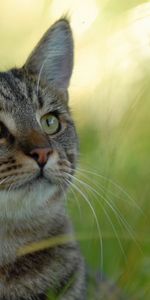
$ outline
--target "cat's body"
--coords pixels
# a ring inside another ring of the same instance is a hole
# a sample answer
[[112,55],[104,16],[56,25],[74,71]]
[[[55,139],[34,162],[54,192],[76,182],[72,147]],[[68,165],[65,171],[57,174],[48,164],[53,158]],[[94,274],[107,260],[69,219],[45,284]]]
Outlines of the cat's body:
[[50,28],[31,55],[23,68],[11,70],[5,73],[0,73],[0,300],[29,300],[34,299],[45,300],[48,290],[59,296],[61,300],[85,300],[85,272],[84,263],[79,251],[76,241],[72,241],[23,255],[19,255],[19,250],[30,244],[57,237],[72,234],[72,228],[65,207],[65,198],[69,183],[75,170],[78,148],[78,143],[75,128],[68,107],[68,95],[67,90],[73,66],[73,44],[70,26],[66,20],[61,19]]

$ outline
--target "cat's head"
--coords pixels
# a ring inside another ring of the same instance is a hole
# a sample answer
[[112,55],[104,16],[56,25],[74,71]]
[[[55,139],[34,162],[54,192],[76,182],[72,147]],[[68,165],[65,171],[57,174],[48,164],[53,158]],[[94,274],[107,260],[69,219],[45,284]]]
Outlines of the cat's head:
[[48,189],[50,194],[53,187],[56,192],[63,192],[70,178],[67,174],[72,174],[75,167],[77,152],[77,138],[75,128],[68,107],[68,93],[67,91],[73,67],[73,42],[71,30],[67,20],[61,19],[52,26],[45,34],[27,60],[24,66],[19,69],[13,69],[7,72],[0,73],[0,202],[1,196],[4,192],[11,193],[23,191],[29,192],[34,189],[38,190],[39,186],[44,186],[45,194]]

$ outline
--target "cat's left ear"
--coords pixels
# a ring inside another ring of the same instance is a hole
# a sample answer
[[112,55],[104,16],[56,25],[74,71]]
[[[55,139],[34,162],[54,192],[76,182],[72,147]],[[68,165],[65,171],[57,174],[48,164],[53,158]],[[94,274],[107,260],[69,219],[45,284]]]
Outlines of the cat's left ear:
[[25,67],[28,73],[34,75],[42,81],[47,85],[52,84],[53,86],[61,91],[66,91],[68,87],[70,79],[72,73],[73,63],[73,41],[71,29],[69,23],[66,19],[61,19],[48,29],[48,30],[44,35],[27,60]]

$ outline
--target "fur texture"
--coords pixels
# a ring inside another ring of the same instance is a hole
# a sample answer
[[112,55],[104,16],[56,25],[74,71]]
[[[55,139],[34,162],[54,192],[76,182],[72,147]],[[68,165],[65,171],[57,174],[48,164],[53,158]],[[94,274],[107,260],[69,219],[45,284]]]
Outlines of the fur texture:
[[[65,199],[70,180],[69,175],[74,174],[78,150],[78,141],[74,124],[68,106],[68,94],[67,90],[69,83],[73,65],[73,42],[71,30],[67,20],[61,19],[52,26],[46,33],[32,53],[23,67],[19,69],[13,69],[6,72],[0,73],[0,300],[29,300],[34,299],[45,300],[49,289],[56,296],[61,294],[60,300],[85,300],[85,274],[84,263],[77,245],[75,241],[18,257],[18,249],[31,243],[65,234],[72,234],[72,228],[65,207]],[[41,119],[48,114],[54,116],[59,123],[58,130],[53,134],[47,134],[42,127]]]

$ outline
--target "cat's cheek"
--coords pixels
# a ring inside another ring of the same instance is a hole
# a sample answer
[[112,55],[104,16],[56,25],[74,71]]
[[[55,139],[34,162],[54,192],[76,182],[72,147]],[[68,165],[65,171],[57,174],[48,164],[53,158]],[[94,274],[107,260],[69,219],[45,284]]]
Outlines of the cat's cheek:
[[16,151],[15,156],[15,157],[17,164],[21,164],[23,166],[21,167],[27,169],[28,167],[28,170],[35,171],[35,172],[39,170],[39,168],[36,162],[31,158],[20,151]]
[[48,160],[45,167],[45,170],[51,169],[52,170],[56,168],[57,163],[59,159],[59,155],[57,150],[53,150],[53,151]]

